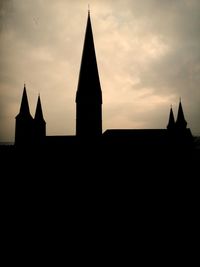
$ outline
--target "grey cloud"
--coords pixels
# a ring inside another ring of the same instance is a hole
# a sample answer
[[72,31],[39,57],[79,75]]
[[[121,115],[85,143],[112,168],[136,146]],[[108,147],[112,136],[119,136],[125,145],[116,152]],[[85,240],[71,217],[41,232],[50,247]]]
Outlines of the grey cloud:
[[[104,127],[108,128],[114,125],[118,128],[123,127],[130,128],[140,125],[144,127],[164,127],[167,122],[169,105],[173,104],[176,110],[179,97],[182,97],[186,117],[194,133],[200,133],[200,92],[199,88],[200,80],[200,36],[199,32],[200,24],[199,16],[200,12],[200,2],[196,0],[142,0],[138,1],[128,0],[90,0],[91,14],[96,50],[104,101],[103,110]],[[0,122],[5,128],[0,134],[1,139],[12,139],[14,130],[14,117],[18,111],[24,80],[27,84],[31,109],[33,113],[38,92],[42,92],[42,100],[48,134],[74,134],[75,114],[75,94],[78,78],[87,14],[87,0],[82,1],[60,0],[55,1],[39,0],[5,0],[0,2],[0,54],[1,58],[0,69],[0,105],[1,113]],[[158,52],[159,42],[166,47],[165,51],[155,56],[150,54]],[[158,98],[154,108],[147,106],[147,98],[151,101]],[[163,104],[157,104],[160,98],[164,99]],[[154,37],[157,41],[150,43]]]

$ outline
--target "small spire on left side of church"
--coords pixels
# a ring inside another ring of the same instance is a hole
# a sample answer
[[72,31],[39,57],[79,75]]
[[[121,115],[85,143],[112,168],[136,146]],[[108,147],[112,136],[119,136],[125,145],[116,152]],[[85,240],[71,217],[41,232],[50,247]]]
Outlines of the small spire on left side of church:
[[24,82],[24,87],[22,97],[20,109],[20,114],[23,115],[21,114],[29,116],[30,114],[28,99],[26,89],[26,85]]

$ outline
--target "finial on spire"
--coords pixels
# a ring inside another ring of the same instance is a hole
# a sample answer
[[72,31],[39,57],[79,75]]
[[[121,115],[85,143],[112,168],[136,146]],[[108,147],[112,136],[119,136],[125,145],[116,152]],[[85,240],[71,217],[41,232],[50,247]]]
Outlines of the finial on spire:
[[25,81],[24,83],[24,89],[26,86]]
[[171,110],[172,108],[172,103],[170,106]]
[[181,102],[181,97],[179,97],[179,102]]
[[88,4],[88,15],[90,15],[90,4]]

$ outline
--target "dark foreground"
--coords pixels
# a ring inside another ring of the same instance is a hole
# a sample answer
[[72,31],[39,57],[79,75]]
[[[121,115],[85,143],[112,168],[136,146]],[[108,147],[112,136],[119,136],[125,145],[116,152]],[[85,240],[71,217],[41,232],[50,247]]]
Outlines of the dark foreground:
[[88,184],[90,187],[92,184],[101,185],[105,188],[108,185],[116,186],[117,182],[124,186],[138,184],[145,182],[144,186],[155,182],[158,186],[159,183],[173,183],[177,184],[182,181],[191,181],[197,179],[199,172],[200,154],[200,150],[194,146],[186,147],[170,147],[149,146],[139,147],[135,145],[124,144],[92,142],[88,141],[83,143],[74,143],[62,146],[57,144],[50,146],[47,145],[43,146],[22,147],[10,146],[0,146],[0,157],[3,173],[3,177],[12,181],[22,181],[26,183],[33,181],[42,184],[51,181],[56,184],[70,185]]
[[116,209],[130,210],[135,209],[158,208],[162,210],[164,207],[169,206],[171,211],[178,212],[182,209],[188,208],[193,209],[197,206],[199,195],[199,179],[200,151],[197,149],[173,149],[169,148],[164,150],[155,147],[150,149],[143,148],[118,146],[112,145],[108,146],[93,144],[91,145],[83,144],[75,146],[61,147],[57,146],[37,148],[17,148],[13,146],[7,147],[1,147],[1,161],[2,171],[1,180],[3,191],[6,195],[6,202],[14,204],[19,203],[23,206],[38,205],[38,209],[44,209],[43,204],[48,210],[51,205],[56,205],[57,209],[61,210],[85,207],[92,207],[95,209],[103,205],[103,209],[112,212]]
[[[1,179],[2,203],[1,218],[4,246],[9,248],[9,260],[11,253],[16,261],[24,262],[27,256],[29,262],[35,262],[39,255],[57,266],[64,256],[66,263],[72,259],[74,263],[79,259],[81,263],[91,261],[94,256],[95,262],[102,262],[115,260],[123,266],[130,261],[150,262],[177,262],[183,261],[191,264],[195,257],[191,257],[190,253],[195,253],[195,239],[198,229],[199,193],[199,177],[200,155],[198,149],[174,150],[168,149],[162,150],[158,148],[144,149],[129,147],[122,147],[84,144],[80,146],[31,148],[18,149],[13,146],[0,148],[1,160]],[[90,251],[88,256],[84,253],[85,249]],[[37,244],[37,250],[42,252],[35,252],[35,244]],[[58,253],[59,257],[54,255]]]

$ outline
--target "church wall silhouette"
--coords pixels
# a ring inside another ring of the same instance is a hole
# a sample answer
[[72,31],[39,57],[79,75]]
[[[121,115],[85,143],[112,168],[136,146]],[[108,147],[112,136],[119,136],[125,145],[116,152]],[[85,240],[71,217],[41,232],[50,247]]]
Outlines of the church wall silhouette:
[[43,145],[74,145],[77,141],[91,140],[103,140],[104,144],[125,145],[133,145],[139,148],[148,146],[161,148],[170,146],[179,145],[183,146],[192,144],[192,135],[185,119],[181,101],[179,103],[177,118],[175,122],[172,106],[170,110],[169,119],[166,129],[117,129],[107,130],[102,134],[102,94],[95,51],[90,15],[88,11],[88,16],[81,62],[78,85],[76,95],[76,136],[46,136],[46,123],[43,116],[41,101],[39,95],[34,118],[32,117],[30,113],[26,89],[25,84],[24,87],[20,109],[19,113],[16,117],[15,140],[15,145],[18,146]]

